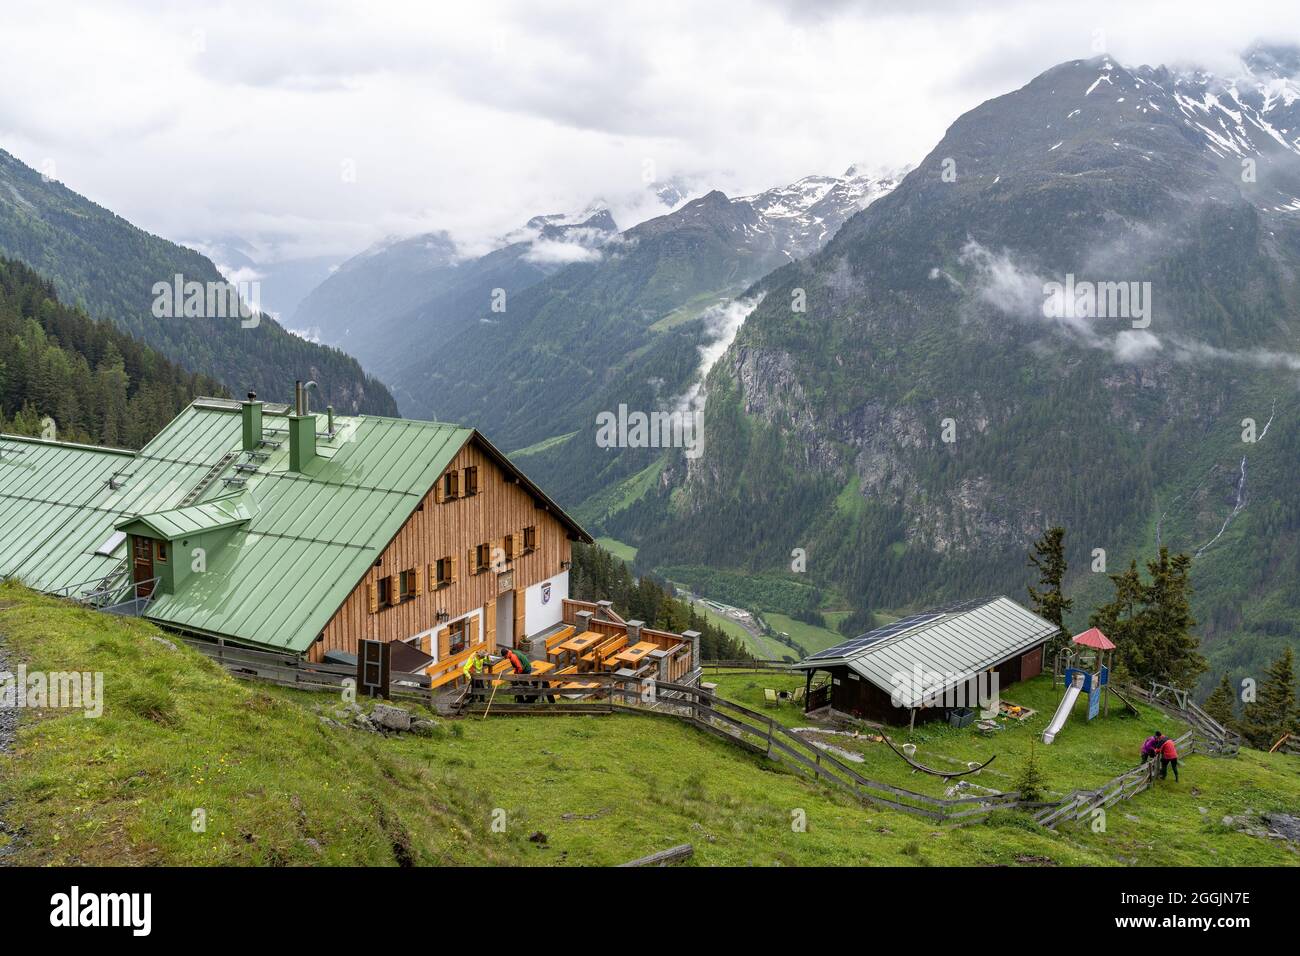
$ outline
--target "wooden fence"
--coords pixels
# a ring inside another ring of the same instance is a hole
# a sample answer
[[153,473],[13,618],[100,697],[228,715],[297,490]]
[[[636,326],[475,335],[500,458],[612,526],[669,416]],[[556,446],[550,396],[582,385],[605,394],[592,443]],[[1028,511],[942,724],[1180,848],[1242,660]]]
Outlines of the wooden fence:
[[1189,724],[1196,731],[1197,752],[1210,756],[1223,757],[1236,757],[1243,740],[1239,734],[1225,727],[1212,717],[1193,701],[1188,693],[1165,685],[1153,684],[1148,688],[1130,684],[1125,691],[1145,703]]
[[1300,735],[1290,733],[1286,733],[1269,748],[1269,753],[1282,753],[1292,755],[1300,756]]
[[[190,637],[182,637],[185,644],[221,666],[236,678],[263,680],[280,685],[306,690],[338,692],[344,685],[344,680],[356,680],[356,666],[309,662],[294,655],[249,648]],[[429,676],[422,674],[394,672],[390,674],[390,696],[417,701],[432,709],[433,699]]]
[[736,670],[746,672],[766,672],[799,673],[793,669],[792,665],[785,661],[765,660],[718,660],[704,661],[702,667],[706,670]]
[[[685,723],[747,751],[780,762],[799,773],[846,792],[861,801],[943,823],[962,825],[981,821],[994,811],[1010,809],[1034,810],[1034,820],[1052,829],[1062,822],[1087,818],[1096,810],[1130,798],[1153,785],[1158,761],[1134,767],[1098,788],[1076,791],[1059,801],[1024,801],[1016,791],[946,800],[866,778],[842,760],[816,746],[771,717],[695,686],[599,672],[567,675],[562,679],[517,674],[475,675],[464,701],[469,713],[480,715],[584,715],[620,713],[651,715]],[[297,656],[186,637],[184,643],[220,665],[235,677],[265,681],[306,690],[336,692],[357,673],[354,666],[307,662]],[[1212,721],[1208,735],[1197,720],[1193,728],[1175,741],[1182,756],[1198,753],[1224,757],[1226,730]],[[433,691],[425,674],[392,673],[390,694],[433,707]],[[566,681],[588,686],[566,689],[560,685]]]
[[979,821],[995,810],[1021,807],[1040,810],[1047,803],[1022,801],[1015,792],[950,799],[937,798],[867,778],[843,761],[817,747],[775,719],[697,687],[603,673],[574,675],[575,680],[598,686],[582,689],[564,690],[558,681],[546,681],[530,675],[475,676],[468,698],[469,713],[484,715],[585,715],[621,712],[653,715],[684,722],[751,753],[778,761],[805,775],[846,792],[864,802],[919,816],[940,823],[964,824]]
[[[1153,759],[1129,770],[1097,788],[1086,790],[1076,790],[1059,803],[1042,809],[1033,818],[1044,827],[1053,828],[1065,821],[1080,821],[1120,801],[1130,799],[1153,785],[1157,774],[1160,760]],[[1197,752],[1204,752],[1193,730],[1174,740],[1181,758]]]

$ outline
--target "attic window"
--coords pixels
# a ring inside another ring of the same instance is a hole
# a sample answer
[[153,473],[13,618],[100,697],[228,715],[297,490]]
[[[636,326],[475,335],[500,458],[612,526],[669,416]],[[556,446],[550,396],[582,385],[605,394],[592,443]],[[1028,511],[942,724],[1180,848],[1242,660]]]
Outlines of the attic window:
[[488,544],[478,544],[475,549],[475,571],[485,571],[490,567],[491,559],[491,546]]
[[530,526],[523,529],[523,551],[526,553],[534,551],[537,545],[536,526]]
[[469,466],[464,469],[465,479],[465,496],[472,496],[478,494],[479,490],[478,474],[478,470],[477,466]]
[[455,499],[459,494],[459,473],[453,470],[447,472],[444,476],[444,500]]
[[111,556],[122,544],[126,538],[126,532],[115,531],[96,549],[95,554],[102,556]]

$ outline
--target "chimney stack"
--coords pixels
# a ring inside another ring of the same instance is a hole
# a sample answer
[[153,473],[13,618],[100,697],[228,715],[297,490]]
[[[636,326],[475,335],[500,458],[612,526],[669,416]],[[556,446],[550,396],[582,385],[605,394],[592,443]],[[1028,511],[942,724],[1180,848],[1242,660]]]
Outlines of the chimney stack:
[[315,416],[309,413],[307,390],[315,385],[314,381],[305,384],[300,380],[295,383],[294,413],[288,417],[290,453],[289,471],[302,473],[307,464],[316,457],[316,429]]
[[242,447],[244,451],[253,451],[258,448],[258,444],[262,437],[262,403],[257,400],[255,392],[249,391],[247,395],[247,400],[242,403]]

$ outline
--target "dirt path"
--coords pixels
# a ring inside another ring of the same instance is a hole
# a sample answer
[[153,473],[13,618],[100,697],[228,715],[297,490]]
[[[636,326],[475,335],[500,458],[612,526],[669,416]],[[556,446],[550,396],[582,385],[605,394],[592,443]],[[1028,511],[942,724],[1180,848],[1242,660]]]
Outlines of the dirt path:
[[[19,714],[17,707],[0,707],[0,763],[7,760],[16,734]],[[14,847],[14,836],[7,828],[3,818],[4,804],[0,803],[0,866],[6,865],[6,857],[10,855]],[[5,642],[0,633],[0,674],[10,673],[12,669],[8,665]]]

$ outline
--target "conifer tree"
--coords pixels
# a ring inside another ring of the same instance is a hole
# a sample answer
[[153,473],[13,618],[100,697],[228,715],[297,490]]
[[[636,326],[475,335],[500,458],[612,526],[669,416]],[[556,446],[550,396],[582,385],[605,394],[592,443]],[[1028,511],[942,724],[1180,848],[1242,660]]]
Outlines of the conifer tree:
[[1215,720],[1225,727],[1231,727],[1235,720],[1234,706],[1235,702],[1235,693],[1228,676],[1225,672],[1215,689],[1206,700],[1203,709]]
[[1256,700],[1244,705],[1241,730],[1248,743],[1258,749],[1269,749],[1283,734],[1297,731],[1297,711],[1294,670],[1294,657],[1291,648],[1287,647],[1279,658],[1270,664],[1258,689]]
[[1144,593],[1145,612],[1142,616],[1145,641],[1149,649],[1153,677],[1163,682],[1191,689],[1209,667],[1199,650],[1199,642],[1190,630],[1195,624],[1190,611],[1190,582],[1188,577],[1191,561],[1189,556],[1181,553],[1170,558],[1167,547],[1161,547],[1158,559],[1147,564],[1151,580]]
[[1031,586],[1027,588],[1033,609],[1040,616],[1057,626],[1057,634],[1049,641],[1046,651],[1049,659],[1054,659],[1055,653],[1070,639],[1064,628],[1064,615],[1072,608],[1073,602],[1063,595],[1063,583],[1067,569],[1063,543],[1065,532],[1064,528],[1057,526],[1047,530],[1033,546],[1033,551],[1029,556],[1029,564],[1037,569],[1039,574],[1038,580],[1041,590]]

